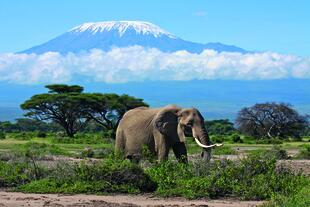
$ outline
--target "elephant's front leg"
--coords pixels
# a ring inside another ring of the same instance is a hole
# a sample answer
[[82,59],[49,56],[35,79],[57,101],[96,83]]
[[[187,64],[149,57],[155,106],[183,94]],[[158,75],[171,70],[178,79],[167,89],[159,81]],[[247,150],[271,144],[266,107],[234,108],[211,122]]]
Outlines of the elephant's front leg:
[[162,162],[167,160],[168,159],[169,151],[169,147],[167,139],[162,135],[160,134],[159,133],[157,137],[155,137],[155,144],[157,156],[159,162]]
[[175,154],[176,158],[179,162],[188,163],[187,152],[187,150],[184,142],[178,142],[176,143],[172,146],[174,154]]

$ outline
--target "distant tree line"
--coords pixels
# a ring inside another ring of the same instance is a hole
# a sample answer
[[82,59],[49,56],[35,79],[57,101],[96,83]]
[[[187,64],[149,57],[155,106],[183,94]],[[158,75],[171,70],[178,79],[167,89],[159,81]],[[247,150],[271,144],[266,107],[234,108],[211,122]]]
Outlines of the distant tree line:
[[[133,97],[128,95],[119,95],[111,93],[85,93],[83,87],[76,85],[55,84],[45,86],[49,90],[47,93],[35,95],[28,100],[21,104],[21,108],[27,112],[25,116],[30,118],[25,118],[17,119],[14,123],[6,121],[0,123],[0,131],[5,132],[19,132],[30,131],[53,132],[65,131],[68,137],[73,137],[76,132],[87,132],[110,131],[114,134],[120,120],[126,111],[141,106],[149,106],[142,99]],[[260,103],[249,107],[242,108],[239,112],[234,123],[227,119],[205,121],[205,125],[210,135],[232,135],[237,133],[247,135],[259,139],[268,139],[277,138],[281,139],[292,138],[299,138],[303,136],[310,136],[309,115],[300,115],[291,105],[283,103]]]

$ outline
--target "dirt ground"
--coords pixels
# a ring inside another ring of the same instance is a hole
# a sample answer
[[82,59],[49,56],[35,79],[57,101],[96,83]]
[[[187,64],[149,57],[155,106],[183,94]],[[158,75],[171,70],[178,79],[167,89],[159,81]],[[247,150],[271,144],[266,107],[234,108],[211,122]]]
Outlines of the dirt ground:
[[102,196],[92,195],[68,195],[46,194],[27,194],[11,192],[0,192],[0,207],[25,207],[29,206],[38,207],[134,207],[138,206],[159,207],[169,206],[174,207],[184,206],[189,207],[252,207],[260,205],[264,202],[260,201],[241,201],[229,199],[217,200],[187,200],[183,198],[171,198],[167,199],[155,197],[151,195],[106,195]]

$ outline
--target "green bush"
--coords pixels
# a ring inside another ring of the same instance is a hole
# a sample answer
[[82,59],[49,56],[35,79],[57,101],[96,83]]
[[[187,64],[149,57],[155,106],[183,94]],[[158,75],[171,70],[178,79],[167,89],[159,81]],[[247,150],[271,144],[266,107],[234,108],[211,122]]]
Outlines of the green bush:
[[46,138],[47,136],[48,135],[44,132],[39,131],[37,134],[37,137],[42,138]]
[[104,131],[103,131],[101,136],[103,137],[101,138],[106,138],[115,139],[116,134],[115,131],[115,130],[106,130]]
[[[309,179],[299,174],[295,175],[292,171],[281,166],[276,166],[276,161],[275,156],[269,156],[267,153],[251,155],[238,161],[222,160],[211,162],[207,164],[200,160],[190,163],[187,165],[171,161],[160,163],[154,163],[145,170],[127,160],[120,159],[111,155],[102,161],[80,162],[78,163],[65,161],[59,162],[46,168],[39,165],[35,167],[29,159],[25,159],[25,162],[0,162],[0,187],[16,187],[15,190],[24,192],[43,193],[130,193],[152,192],[155,191],[157,195],[166,196],[181,196],[189,198],[194,198],[207,197],[211,198],[226,197],[236,197],[248,200],[261,200],[285,197],[289,198],[294,195],[298,195],[300,191],[309,183]],[[36,153],[41,154],[41,151],[31,154],[32,158]]]
[[3,187],[13,187],[21,185],[26,183],[33,179],[35,179],[34,169],[26,162],[8,162],[0,161],[0,188]]
[[279,207],[277,206],[286,207],[309,207],[310,205],[310,182],[308,181],[306,185],[300,191],[295,194],[291,194],[290,196],[276,195],[274,196],[270,202],[264,204],[262,207]]
[[218,119],[220,120],[215,120],[205,121],[205,126],[207,130],[210,135],[228,135],[236,131],[235,127],[234,129],[234,124],[227,119]]
[[287,196],[297,192],[304,184],[306,178],[300,175],[295,175],[289,170],[282,168],[277,169],[275,159],[266,157],[251,156],[237,162],[227,161],[220,161],[210,164],[206,167],[202,165],[192,165],[186,166],[169,162],[157,165],[146,170],[153,180],[158,183],[158,187],[156,193],[163,196],[183,196],[189,198],[208,197],[215,198],[225,196],[236,196],[242,199],[251,200],[251,199],[258,200],[270,199],[273,194],[281,194]]
[[268,157],[276,160],[283,159],[288,159],[290,158],[287,153],[281,146],[277,145],[273,145],[271,149],[263,150],[261,149],[250,151],[250,154],[253,155],[264,157],[268,158]]
[[6,136],[4,132],[2,131],[0,131],[0,140],[2,140],[6,138]]
[[112,155],[114,153],[114,149],[112,148],[106,147],[108,148],[103,148],[95,151],[94,153],[94,157],[97,158],[107,158],[107,157]]
[[58,146],[53,144],[40,143],[36,142],[29,141],[31,142],[28,142],[20,148],[20,152],[24,153],[25,155],[32,156],[36,159],[38,159],[43,156],[48,155],[67,155],[69,154]]
[[235,143],[243,143],[243,140],[241,138],[239,134],[232,134],[231,136],[231,140]]
[[36,137],[36,134],[33,132],[23,132],[19,133],[10,133],[9,137],[10,135],[10,139],[11,138],[19,140],[30,140],[35,137]]
[[47,178],[34,181],[18,187],[17,190],[22,192],[51,193],[97,193],[110,192],[133,193],[154,191],[157,185],[152,181],[148,175],[144,173],[143,169],[136,165],[126,160],[119,160],[112,157],[101,162],[93,163],[84,163],[76,164],[64,163],[57,165],[54,169],[50,170],[50,173]]
[[238,153],[233,149],[232,148],[232,147],[224,145],[224,146],[213,148],[215,149],[211,152],[215,155],[234,155]]
[[284,142],[281,140],[276,138],[268,139],[270,138],[266,139],[261,139],[256,141],[257,144],[281,144]]
[[220,143],[224,142],[225,136],[221,135],[211,135],[211,141],[215,143]]
[[250,144],[255,144],[257,142],[255,138],[250,136],[244,136],[242,137],[243,143]]
[[103,138],[102,137],[99,133],[95,134],[81,133],[77,133],[74,138],[63,136],[59,136],[57,135],[51,139],[53,143],[72,144],[92,144],[107,143],[107,140]]
[[297,156],[298,159],[310,159],[310,144],[304,144],[306,145],[302,145],[300,150]]
[[89,148],[85,148],[81,153],[80,157],[85,158],[90,158],[94,157],[95,152],[94,151],[93,149]]

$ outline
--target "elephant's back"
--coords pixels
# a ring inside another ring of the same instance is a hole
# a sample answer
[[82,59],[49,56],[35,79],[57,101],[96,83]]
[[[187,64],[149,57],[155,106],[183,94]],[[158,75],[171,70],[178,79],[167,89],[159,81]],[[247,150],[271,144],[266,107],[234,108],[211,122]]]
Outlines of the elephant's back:
[[145,107],[137,107],[139,108],[132,109],[126,112],[120,122],[120,125],[124,125],[123,124],[127,125],[128,128],[129,126],[130,125],[141,125],[141,123],[144,123],[151,122],[159,110],[160,109],[153,109]]

